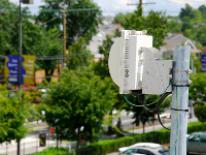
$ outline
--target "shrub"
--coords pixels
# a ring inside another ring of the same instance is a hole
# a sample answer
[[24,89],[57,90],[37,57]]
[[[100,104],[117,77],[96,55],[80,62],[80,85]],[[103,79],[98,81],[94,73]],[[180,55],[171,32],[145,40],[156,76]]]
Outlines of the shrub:
[[51,148],[44,150],[44,151],[33,154],[34,155],[73,155],[75,154],[69,153],[66,149],[60,148]]
[[[86,147],[80,149],[78,153],[80,155],[84,154],[85,155],[105,155],[105,154],[110,152],[114,152],[118,150],[118,148],[134,144],[134,143],[143,142],[153,142],[163,144],[169,143],[170,137],[170,132],[169,130],[161,129],[162,130],[141,134],[136,134],[132,136],[128,136],[110,140],[104,140],[94,143],[91,144]],[[190,123],[188,127],[188,133],[191,133],[197,131],[206,131],[206,123],[194,122],[195,123]]]

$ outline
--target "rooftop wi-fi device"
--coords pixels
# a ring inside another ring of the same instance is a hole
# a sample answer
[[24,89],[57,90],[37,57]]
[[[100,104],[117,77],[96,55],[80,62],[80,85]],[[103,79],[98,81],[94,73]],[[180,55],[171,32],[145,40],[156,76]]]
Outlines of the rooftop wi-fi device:
[[[153,36],[147,35],[145,31],[138,31],[122,30],[122,36],[114,40],[114,43],[111,49],[109,57],[109,68],[110,74],[114,82],[119,86],[121,94],[126,94],[134,90],[142,90],[143,93],[148,94],[157,93],[157,94],[161,93],[168,83],[169,79],[169,71],[172,67],[172,63],[170,60],[169,62],[165,60],[161,64],[156,62],[161,59],[160,52],[156,49],[152,48],[153,46]],[[159,90],[159,86],[154,89],[149,85],[155,82],[156,84],[155,86],[159,84],[163,88]],[[168,70],[164,71],[167,75],[158,73],[163,71],[161,69]],[[162,76],[158,78],[158,74]],[[157,82],[160,80],[161,84]],[[150,78],[146,77],[150,75]],[[153,79],[153,74],[155,75]],[[161,67],[164,66],[166,65],[166,67]],[[154,73],[155,69],[156,73]],[[157,69],[160,68],[160,70]]]

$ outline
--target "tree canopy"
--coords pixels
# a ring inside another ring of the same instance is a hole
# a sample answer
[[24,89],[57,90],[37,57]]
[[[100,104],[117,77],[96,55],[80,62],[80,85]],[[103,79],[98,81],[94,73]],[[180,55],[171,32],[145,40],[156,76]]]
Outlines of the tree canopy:
[[79,37],[83,37],[86,39],[87,43],[95,33],[96,33],[98,24],[100,23],[101,12],[98,6],[90,0],[64,0],[66,1],[58,0],[45,0],[46,5],[42,6],[40,12],[40,13],[37,18],[37,22],[43,25],[47,29],[51,29],[55,28],[59,30],[60,31],[62,31],[61,27],[62,27],[63,20],[62,17],[64,10],[66,14],[67,26],[68,42],[67,40],[68,45],[71,45],[76,39],[77,41]]
[[[191,6],[188,4],[186,4],[184,8],[181,9],[179,16],[175,18],[173,17],[171,18],[170,16],[169,21],[169,27],[171,32],[180,32],[184,34],[187,37],[193,40],[197,43],[199,43],[203,46],[206,46],[206,36],[204,32],[205,32],[206,28],[206,19],[205,21],[206,13],[206,7],[205,5],[201,5],[200,7],[196,9]],[[176,22],[176,26],[175,24]]]
[[65,70],[59,83],[52,86],[51,87],[48,93],[48,96],[45,102],[47,106],[46,113],[46,120],[50,126],[57,127],[55,128],[61,130],[62,136],[63,136],[69,139],[74,139],[78,141],[78,144],[82,140],[92,141],[96,140],[102,128],[102,124],[104,116],[109,112],[113,104],[116,102],[114,98],[116,94],[110,87],[112,87],[110,81],[107,79],[102,80],[97,76],[90,70],[83,68],[79,69],[73,70]]
[[1,98],[0,102],[0,106],[4,108],[0,108],[0,141],[1,143],[6,141],[8,142],[12,140],[19,140],[25,136],[26,130],[24,126],[25,120],[27,116],[27,113],[28,105],[24,96],[22,101],[19,100],[19,95],[23,95],[20,93],[15,94],[6,90],[5,88],[1,87],[0,90],[0,98]]
[[81,67],[89,66],[90,62],[91,64],[92,58],[91,51],[87,49],[86,44],[85,38],[82,37],[80,38],[72,44],[69,48],[69,52],[67,56],[67,67],[70,69],[75,69]]
[[141,16],[141,13],[138,11],[134,11],[136,12],[123,15],[125,14],[118,14],[114,21],[120,24],[126,29],[132,29],[142,31],[140,30],[145,30],[151,35],[154,37],[154,46],[158,48],[163,44],[163,41],[168,32],[167,19],[167,18],[164,14],[160,12],[156,12],[152,11],[146,16]]

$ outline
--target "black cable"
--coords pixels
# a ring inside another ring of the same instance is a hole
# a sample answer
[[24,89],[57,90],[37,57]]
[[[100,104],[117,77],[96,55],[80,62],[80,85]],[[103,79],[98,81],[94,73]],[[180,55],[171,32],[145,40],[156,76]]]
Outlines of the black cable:
[[158,120],[161,126],[166,129],[168,130],[172,130],[171,129],[166,127],[163,123],[160,117],[160,113],[158,113],[157,117],[158,115]]
[[158,120],[161,126],[166,129],[168,130],[172,130],[168,128],[167,128],[162,121],[160,117],[160,107],[161,103],[163,103],[166,98],[170,95],[171,95],[171,92],[167,92],[165,93],[161,96],[161,97],[159,101],[159,104],[157,104],[156,109],[155,107],[158,116]]
[[[160,117],[160,107],[161,103],[163,103],[166,98],[170,95],[171,95],[171,92],[165,92],[165,93],[161,95],[159,101],[155,103],[158,103],[154,110],[155,111],[151,111],[154,112],[156,112],[158,116],[158,120],[161,126],[166,129],[168,130],[172,130],[168,128],[167,128],[162,121]],[[146,104],[140,105],[136,105],[130,102],[126,96],[124,96],[125,101],[130,105],[137,108],[139,107],[143,108],[148,111],[151,112],[148,107],[146,106],[144,105]]]

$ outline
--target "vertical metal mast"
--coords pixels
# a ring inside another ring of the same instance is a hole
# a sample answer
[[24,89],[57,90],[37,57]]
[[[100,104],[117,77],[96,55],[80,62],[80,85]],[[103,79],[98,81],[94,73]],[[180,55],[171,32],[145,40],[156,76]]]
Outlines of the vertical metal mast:
[[170,147],[170,155],[186,155],[186,143],[187,125],[188,119],[187,121],[188,110],[188,106],[189,86],[189,74],[190,54],[190,48],[187,46],[178,46],[174,52],[174,57],[173,78],[173,92],[171,109],[172,111],[172,124],[171,128]]

